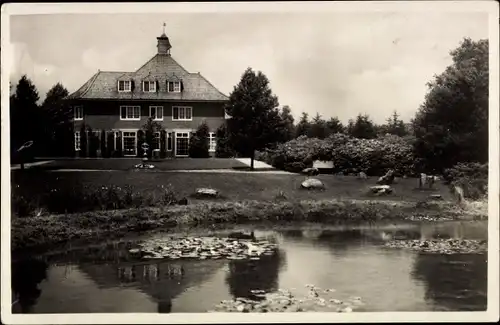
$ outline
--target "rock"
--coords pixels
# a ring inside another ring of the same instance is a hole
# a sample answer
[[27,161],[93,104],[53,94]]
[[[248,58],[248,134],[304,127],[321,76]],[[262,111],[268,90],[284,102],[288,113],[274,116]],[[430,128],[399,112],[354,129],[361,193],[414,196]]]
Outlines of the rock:
[[319,175],[319,171],[318,168],[312,167],[310,168],[304,168],[306,169],[302,170],[302,174],[304,174],[310,176],[315,176]]
[[177,201],[177,204],[180,205],[188,205],[188,201],[186,197],[183,198]]
[[208,188],[199,188],[197,189],[195,194],[200,197],[217,197],[218,195],[218,191],[214,189]]
[[394,177],[394,172],[391,168],[386,174],[378,179],[377,184],[382,185],[389,185],[393,183],[395,176]]
[[392,188],[388,185],[376,185],[378,186],[374,186],[370,187],[370,191],[373,193],[378,194],[388,194],[392,193]]
[[361,171],[358,175],[359,178],[362,179],[367,179],[367,177],[366,173],[362,172]]
[[319,180],[314,178],[309,178],[302,182],[301,187],[307,189],[323,189],[325,188],[323,183]]
[[432,199],[438,199],[438,200],[442,199],[442,196],[439,194],[431,194],[429,197]]

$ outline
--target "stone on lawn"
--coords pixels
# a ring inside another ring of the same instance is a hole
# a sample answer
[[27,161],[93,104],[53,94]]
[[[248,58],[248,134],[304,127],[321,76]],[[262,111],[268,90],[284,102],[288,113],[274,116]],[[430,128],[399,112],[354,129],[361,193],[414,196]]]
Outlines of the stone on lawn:
[[302,174],[304,174],[310,176],[315,176],[319,175],[319,171],[318,168],[312,167],[310,168],[304,168],[306,169],[302,170]]
[[311,179],[306,179],[306,180],[302,182],[301,187],[307,189],[324,189],[324,185],[320,180],[313,178],[309,178]]
[[392,188],[388,185],[376,185],[378,186],[374,186],[370,187],[371,192],[377,194],[388,194],[392,193]]
[[360,172],[358,176],[360,179],[367,179],[367,177],[366,173],[362,172]]
[[438,200],[442,199],[442,196],[439,194],[431,194],[430,197],[432,199],[438,199]]
[[393,183],[395,176],[394,177],[394,172],[391,168],[386,174],[378,179],[377,184],[382,185],[389,185]]
[[206,197],[217,197],[218,195],[218,191],[214,189],[208,188],[200,188],[196,189],[196,194],[197,196]]

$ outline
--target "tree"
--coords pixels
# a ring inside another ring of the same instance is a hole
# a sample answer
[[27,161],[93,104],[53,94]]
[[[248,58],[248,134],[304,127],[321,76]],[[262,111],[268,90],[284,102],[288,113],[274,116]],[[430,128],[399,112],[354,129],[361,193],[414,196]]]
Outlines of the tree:
[[225,124],[223,124],[217,129],[216,134],[216,149],[215,156],[219,158],[227,158],[234,157],[235,155],[234,151],[232,149],[228,139],[227,128]]
[[29,150],[32,152],[36,151],[37,141],[41,132],[40,115],[40,111],[37,103],[39,99],[38,91],[35,86],[27,76],[23,75],[17,84],[15,92],[10,98],[10,124],[11,158],[16,159],[17,157],[17,149],[27,141],[34,141],[34,147]]
[[315,117],[313,119],[309,129],[308,136],[312,138],[324,139],[327,135],[326,122],[324,121],[319,113],[316,113]]
[[144,152],[141,147],[144,142],[149,145],[147,152],[147,157],[151,158],[153,150],[161,145],[161,143],[155,143],[161,139],[157,137],[157,133],[161,133],[163,129],[162,125],[158,121],[154,121],[153,117],[149,117],[146,122],[142,127],[140,131],[142,131],[139,138],[138,145],[141,149],[137,151],[139,157],[144,157]]
[[408,131],[404,122],[400,119],[398,114],[395,110],[392,115],[386,120],[388,124],[381,126],[381,130],[384,134],[387,133],[395,135],[402,137],[408,135]]
[[362,114],[358,114],[355,121],[349,119],[348,130],[348,134],[354,137],[359,138],[371,139],[377,137],[377,130],[375,125],[367,114],[363,115]]
[[189,146],[189,156],[192,158],[209,158],[209,128],[206,122],[201,123],[198,128],[191,136]]
[[309,121],[309,117],[308,113],[304,112],[303,111],[299,122],[297,125],[296,130],[296,137],[299,137],[305,135],[307,136],[308,135],[310,131],[311,125]]
[[488,161],[488,131],[489,69],[488,40],[473,41],[466,37],[458,47],[450,52],[452,59],[452,64],[446,68],[444,72],[436,76],[428,85],[429,90],[422,105],[421,105],[412,122],[416,138],[415,147],[416,156],[423,162],[422,168],[426,170],[435,170],[440,171],[459,162],[477,162],[484,163]]
[[226,107],[226,112],[231,118],[227,120],[227,129],[231,146],[239,153],[245,156],[250,156],[251,160],[251,170],[254,166],[254,161],[255,151],[265,148],[268,144],[276,142],[279,137],[280,114],[278,107],[279,103],[277,97],[273,95],[269,85],[269,79],[261,72],[256,73],[249,67],[243,74],[239,83],[234,89],[229,98],[229,102]]
[[281,111],[280,115],[282,124],[281,126],[281,130],[282,138],[280,142],[286,142],[292,140],[295,136],[295,130],[294,119],[291,113],[291,109],[288,105],[284,105]]
[[330,118],[326,123],[326,127],[328,135],[339,133],[343,133],[344,131],[344,127],[340,120],[336,117],[335,117]]
[[57,155],[66,156],[70,155],[73,151],[73,126],[70,107],[65,99],[69,93],[65,87],[61,83],[57,83],[47,92],[46,97],[41,106],[41,112],[40,121],[43,129],[40,139],[44,147],[44,152]]

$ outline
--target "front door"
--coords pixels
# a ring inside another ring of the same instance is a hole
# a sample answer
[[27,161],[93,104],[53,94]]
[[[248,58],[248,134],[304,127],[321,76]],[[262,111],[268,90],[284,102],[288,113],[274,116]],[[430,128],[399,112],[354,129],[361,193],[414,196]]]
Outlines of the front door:
[[175,155],[181,157],[187,157],[189,154],[189,132],[176,132],[175,137],[175,144],[176,142],[175,151]]
[[123,155],[126,156],[136,156],[137,154],[137,136],[136,132],[123,132]]

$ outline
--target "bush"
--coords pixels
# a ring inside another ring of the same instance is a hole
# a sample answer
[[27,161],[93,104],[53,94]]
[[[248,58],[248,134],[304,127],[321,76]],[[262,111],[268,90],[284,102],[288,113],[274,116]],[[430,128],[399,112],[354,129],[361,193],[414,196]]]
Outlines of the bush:
[[107,141],[106,152],[107,150],[106,156],[109,157],[114,157],[116,148],[114,146],[114,132],[108,132],[107,135]]
[[228,139],[226,125],[222,125],[217,129],[216,134],[216,149],[215,156],[218,158],[228,158],[235,157],[236,155],[235,151],[232,149]]
[[108,152],[106,144],[106,131],[104,130],[101,131],[100,144],[101,152],[101,156],[104,157],[108,158]]
[[160,158],[165,159],[167,155],[166,148],[166,131],[164,130],[163,129],[160,133]]
[[488,185],[488,164],[472,163],[459,163],[452,168],[446,169],[443,176],[446,182],[451,186],[461,186],[464,190],[464,196],[473,200],[480,199],[487,195]]
[[192,158],[209,158],[209,129],[206,123],[202,123],[198,128],[196,132],[192,134],[189,145],[189,156]]
[[337,133],[325,139],[308,138],[303,136],[278,146],[274,149],[270,149],[259,153],[259,158],[279,169],[296,172],[304,168],[311,167],[315,160],[333,161],[335,172],[358,172],[362,171],[370,175],[382,175],[389,169],[394,169],[397,175],[414,175],[414,159],[412,151],[411,139],[403,138],[393,135],[388,135],[374,139],[357,139],[341,133]]

